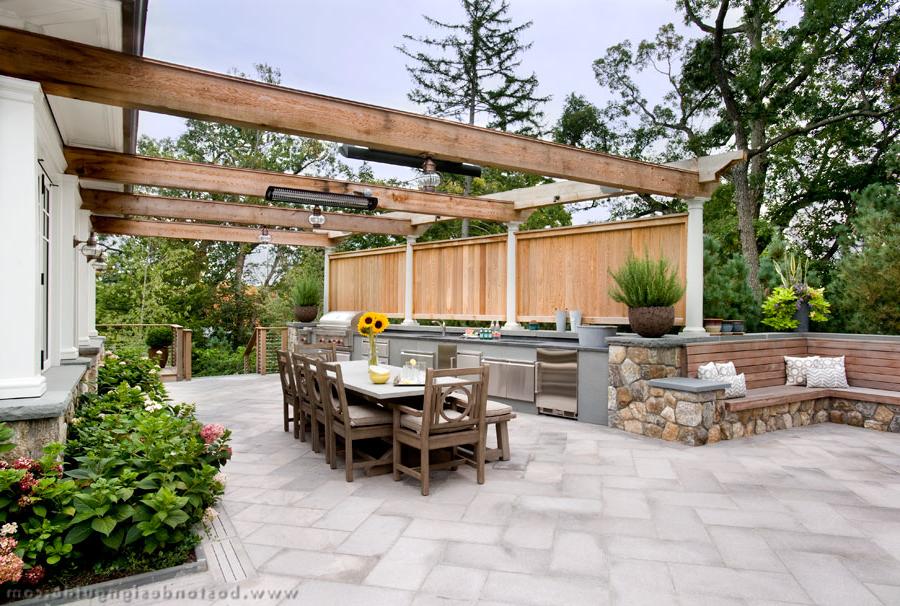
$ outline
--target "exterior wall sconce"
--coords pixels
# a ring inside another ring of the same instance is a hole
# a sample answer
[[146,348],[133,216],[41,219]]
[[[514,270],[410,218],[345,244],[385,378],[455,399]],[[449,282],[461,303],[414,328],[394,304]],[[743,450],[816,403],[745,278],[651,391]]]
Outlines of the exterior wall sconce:
[[98,256],[95,258],[91,264],[95,271],[100,272],[105,271],[108,266],[106,258],[104,252],[100,252]]
[[258,241],[263,244],[270,244],[272,240],[272,237],[267,227],[263,226],[258,237]]
[[76,237],[73,237],[73,247],[77,247],[81,244],[81,251],[88,261],[98,259],[101,253],[100,246],[95,233],[91,231],[87,240],[83,241],[78,240]]

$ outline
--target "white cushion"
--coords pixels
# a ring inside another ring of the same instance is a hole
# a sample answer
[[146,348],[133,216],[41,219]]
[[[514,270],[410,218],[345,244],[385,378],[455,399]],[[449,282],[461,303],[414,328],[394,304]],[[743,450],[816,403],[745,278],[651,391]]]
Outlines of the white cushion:
[[811,364],[807,371],[807,386],[813,388],[849,388],[846,377],[845,362],[845,356],[839,356],[837,357],[818,357]]
[[383,425],[389,425],[393,423],[392,414],[386,410],[373,406],[358,405],[348,405],[348,410],[351,426],[356,427]]
[[724,398],[726,399],[741,398],[746,396],[747,391],[745,375],[746,374],[742,373],[734,376],[719,377],[719,380],[730,383],[730,387],[726,388]]
[[785,385],[790,385],[801,386],[806,385],[807,377],[807,371],[814,360],[819,358],[816,356],[804,357],[784,356],[785,365],[786,381]]
[[697,378],[704,380],[714,380],[718,378],[718,370],[715,362],[709,362],[698,367],[697,372]]
[[[417,433],[421,432],[423,417],[410,414],[402,414],[400,421],[401,426]],[[452,420],[458,420],[463,416],[462,413],[452,409],[445,409],[444,412],[445,419],[441,417],[441,423],[446,423],[447,419]]]
[[733,377],[737,375],[735,366],[733,362],[729,361],[724,363],[714,363],[718,374],[718,378]]
[[497,401],[487,400],[486,407],[486,417],[493,417],[507,415],[513,413],[513,408],[509,405],[498,402]]

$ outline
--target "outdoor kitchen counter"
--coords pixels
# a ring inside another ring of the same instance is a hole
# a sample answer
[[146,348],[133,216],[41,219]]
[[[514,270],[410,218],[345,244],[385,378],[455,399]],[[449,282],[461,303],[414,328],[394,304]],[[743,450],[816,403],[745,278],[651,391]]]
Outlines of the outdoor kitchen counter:
[[[400,338],[419,339],[440,342],[450,342],[459,344],[516,347],[566,349],[580,351],[608,352],[608,347],[588,347],[579,345],[577,336],[573,333],[555,333],[551,331],[516,331],[509,333],[503,333],[500,339],[488,339],[466,338],[459,333],[448,331],[447,335],[442,335],[438,326],[433,330],[422,330],[428,327],[395,327],[391,326],[382,336],[389,338]],[[554,338],[547,336],[553,334],[562,334],[567,336]],[[527,333],[540,333],[534,335]]]

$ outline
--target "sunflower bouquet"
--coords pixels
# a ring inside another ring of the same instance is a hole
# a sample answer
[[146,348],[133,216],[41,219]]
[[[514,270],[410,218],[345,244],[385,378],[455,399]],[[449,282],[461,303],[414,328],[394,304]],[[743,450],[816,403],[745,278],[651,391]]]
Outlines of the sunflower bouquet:
[[367,337],[369,341],[370,351],[369,366],[377,366],[378,362],[375,338],[376,335],[382,333],[390,324],[386,315],[375,312],[366,312],[361,316],[357,326],[359,334]]

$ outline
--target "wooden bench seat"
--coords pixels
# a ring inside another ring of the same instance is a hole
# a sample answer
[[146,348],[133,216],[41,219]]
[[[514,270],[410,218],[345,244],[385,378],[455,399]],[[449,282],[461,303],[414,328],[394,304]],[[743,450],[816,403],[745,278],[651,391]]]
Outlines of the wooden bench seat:
[[[735,412],[829,397],[883,404],[900,405],[900,343],[869,337],[862,339],[836,336],[832,337],[818,335],[777,338],[747,339],[688,344],[687,349],[687,375],[694,377],[699,366],[708,362],[734,362],[737,372],[745,374],[748,388],[747,397],[725,400],[726,409]],[[785,385],[785,368],[783,358],[785,356],[844,356],[847,378],[850,387],[846,389],[820,389]]]
[[735,412],[740,411],[792,403],[828,397],[832,390],[826,389],[812,389],[804,387],[782,385],[749,389],[746,397],[724,400],[727,410]]

